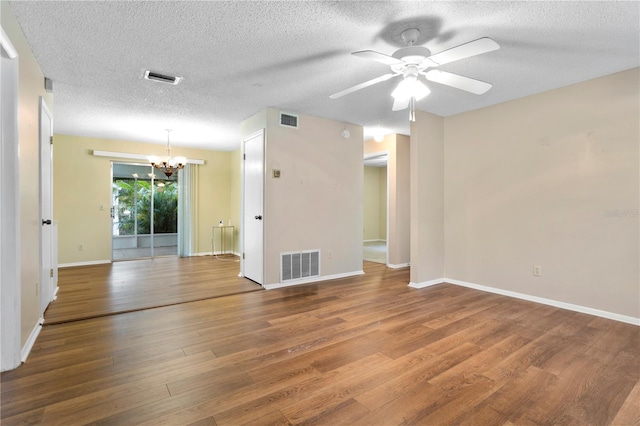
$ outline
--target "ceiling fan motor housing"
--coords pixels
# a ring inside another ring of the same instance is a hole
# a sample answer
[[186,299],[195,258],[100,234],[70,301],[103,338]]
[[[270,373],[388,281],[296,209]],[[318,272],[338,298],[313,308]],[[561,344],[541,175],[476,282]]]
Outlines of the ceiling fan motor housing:
[[404,64],[391,65],[392,70],[397,73],[401,73],[407,65],[414,65],[418,67],[419,71],[422,71],[430,66],[429,61],[423,61],[431,55],[430,50],[424,47],[407,47],[398,50],[391,56],[404,62]]

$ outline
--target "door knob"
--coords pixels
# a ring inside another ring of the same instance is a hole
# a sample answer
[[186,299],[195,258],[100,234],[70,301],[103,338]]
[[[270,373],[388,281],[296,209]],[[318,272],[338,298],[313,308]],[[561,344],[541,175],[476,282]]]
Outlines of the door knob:
[[255,216],[255,219],[260,220],[262,220],[262,215],[259,215]]
[[42,221],[42,225],[51,225],[52,223],[52,221],[50,220],[45,220],[43,219]]

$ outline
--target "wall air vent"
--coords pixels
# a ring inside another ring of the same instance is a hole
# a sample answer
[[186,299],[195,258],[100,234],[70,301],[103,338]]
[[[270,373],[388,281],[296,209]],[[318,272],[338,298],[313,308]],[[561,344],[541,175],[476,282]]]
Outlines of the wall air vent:
[[297,115],[281,112],[280,113],[280,125],[283,126],[287,127],[298,128],[298,117]]
[[316,277],[320,275],[320,254],[319,250],[312,250],[309,251],[281,253],[281,282],[304,279],[310,277]]
[[148,70],[146,70],[144,74],[145,79],[164,83],[176,85],[183,79],[181,77],[173,76],[162,74]]

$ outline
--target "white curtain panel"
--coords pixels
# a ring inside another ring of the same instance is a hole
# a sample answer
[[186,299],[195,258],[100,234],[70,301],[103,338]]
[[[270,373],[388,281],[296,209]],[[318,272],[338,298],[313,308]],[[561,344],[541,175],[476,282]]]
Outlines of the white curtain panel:
[[181,257],[188,257],[193,255],[196,251],[197,241],[196,230],[198,229],[197,218],[198,205],[197,207],[198,179],[199,168],[197,164],[187,164],[178,174],[178,188],[179,192],[178,203],[178,255]]

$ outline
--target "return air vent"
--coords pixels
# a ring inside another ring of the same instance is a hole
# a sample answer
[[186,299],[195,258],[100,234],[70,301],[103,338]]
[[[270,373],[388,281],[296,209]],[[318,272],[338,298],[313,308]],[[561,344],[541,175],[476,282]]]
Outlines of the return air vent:
[[297,115],[280,112],[280,125],[283,126],[287,127],[298,128],[298,117]]
[[144,79],[160,82],[169,84],[176,85],[180,82],[182,78],[175,76],[171,76],[147,70],[144,75]]
[[319,266],[320,256],[319,250],[313,250],[309,251],[281,253],[281,281],[283,282],[302,279],[310,277],[316,277],[320,275],[320,264]]

